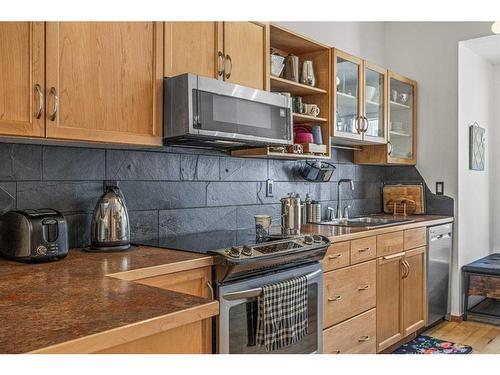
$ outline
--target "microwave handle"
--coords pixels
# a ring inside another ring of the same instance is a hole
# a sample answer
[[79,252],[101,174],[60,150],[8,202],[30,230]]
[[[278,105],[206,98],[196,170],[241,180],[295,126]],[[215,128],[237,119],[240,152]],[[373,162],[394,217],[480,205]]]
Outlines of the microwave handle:
[[[257,297],[262,293],[262,287],[257,287],[259,288],[255,288],[242,291],[227,293],[222,296],[224,299],[230,301],[235,300],[252,298]],[[307,280],[309,281],[314,279],[323,272],[322,269],[320,269],[306,275]]]

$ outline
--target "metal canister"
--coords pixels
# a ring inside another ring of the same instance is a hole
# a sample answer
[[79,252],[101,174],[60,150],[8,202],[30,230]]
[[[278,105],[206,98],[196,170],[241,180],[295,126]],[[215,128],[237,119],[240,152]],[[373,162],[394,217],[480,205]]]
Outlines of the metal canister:
[[298,197],[294,194],[290,193],[288,196],[281,199],[281,212],[282,230],[282,234],[287,235],[299,235],[301,226],[301,204],[300,197]]
[[311,223],[317,223],[321,222],[321,205],[320,203],[316,201],[312,201],[308,207],[307,218],[308,216],[308,222]]

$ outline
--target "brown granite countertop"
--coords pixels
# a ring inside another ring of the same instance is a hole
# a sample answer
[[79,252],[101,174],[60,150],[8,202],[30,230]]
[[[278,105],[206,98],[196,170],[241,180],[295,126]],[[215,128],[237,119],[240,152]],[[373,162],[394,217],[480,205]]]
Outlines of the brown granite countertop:
[[[88,253],[72,248],[66,258],[60,261],[38,264],[24,264],[0,259],[0,353],[26,353],[68,342],[75,342],[90,337],[160,317],[165,317],[158,325],[165,327],[171,316],[205,306],[204,314],[217,315],[219,302],[144,285],[132,281],[137,279],[186,270],[213,264],[212,257],[202,254],[140,246],[126,252],[108,253]],[[371,229],[307,224],[302,227],[303,234],[321,234],[336,242],[401,230],[453,222],[453,217],[426,215],[416,215],[409,217],[413,222],[395,226]],[[199,319],[205,317],[199,311]]]
[[[405,218],[413,221],[397,225],[378,228],[348,227],[326,225],[306,224],[302,226],[302,233],[315,234],[319,234],[329,238],[333,242],[338,242],[375,235],[414,228],[425,226],[429,226],[449,223],[454,221],[453,217],[433,215],[412,215]],[[393,215],[372,215],[370,216],[385,218],[393,218]]]
[[[6,260],[0,260],[0,353],[24,353],[111,330],[162,316],[168,318],[169,314],[173,314],[203,306],[207,307],[203,311],[215,316],[218,309],[218,302],[185,294],[143,285],[127,280],[127,272],[140,269],[148,271],[145,277],[199,267],[212,264],[212,258],[203,254],[153,248],[140,246],[125,252],[107,253],[88,253],[73,248],[65,259],[59,261],[37,264],[24,264]],[[204,318],[200,310],[200,319]]]

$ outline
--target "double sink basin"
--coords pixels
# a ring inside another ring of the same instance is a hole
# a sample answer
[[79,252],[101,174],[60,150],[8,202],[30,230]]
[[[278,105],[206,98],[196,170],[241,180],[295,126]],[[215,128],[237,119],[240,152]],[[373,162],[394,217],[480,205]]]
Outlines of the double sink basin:
[[346,219],[335,219],[331,221],[323,221],[317,224],[322,225],[341,226],[346,227],[353,227],[370,228],[391,226],[400,224],[413,222],[414,220],[410,219],[398,218],[388,218],[372,217],[367,216],[363,217],[354,218]]

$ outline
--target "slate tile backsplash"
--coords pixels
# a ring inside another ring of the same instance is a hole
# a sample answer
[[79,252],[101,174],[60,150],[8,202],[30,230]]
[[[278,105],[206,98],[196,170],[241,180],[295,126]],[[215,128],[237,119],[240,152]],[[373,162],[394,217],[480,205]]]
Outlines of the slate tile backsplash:
[[[303,198],[307,192],[315,199],[321,201],[324,215],[328,206],[336,206],[336,182],[341,178],[352,178],[355,182],[355,190],[351,192],[346,184],[342,187],[346,205],[351,205],[351,215],[381,212],[381,187],[386,175],[386,167],[352,165],[352,151],[332,149],[332,162],[338,167],[330,183],[308,183],[301,178],[298,169],[303,165],[303,161],[291,161],[235,158],[213,151],[166,147],[160,150],[136,150],[102,149],[14,144],[0,144],[0,212],[15,209],[50,207],[62,211],[68,219],[70,246],[81,246],[89,243],[91,214],[102,191],[103,180],[118,180],[130,213],[132,239],[148,239],[158,236],[195,232],[205,230],[248,228],[253,226],[253,214],[271,214],[275,224],[279,223],[280,208],[279,199],[290,192],[299,192]],[[266,179],[274,179],[274,197],[265,197]],[[402,171],[391,171],[391,180]]]

